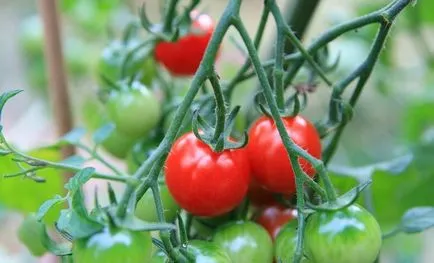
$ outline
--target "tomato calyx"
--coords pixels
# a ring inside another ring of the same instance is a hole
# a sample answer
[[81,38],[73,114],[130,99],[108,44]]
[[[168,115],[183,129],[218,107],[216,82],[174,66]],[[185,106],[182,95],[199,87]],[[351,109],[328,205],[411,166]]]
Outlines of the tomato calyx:
[[240,109],[240,106],[236,106],[230,113],[225,122],[224,129],[220,134],[216,134],[216,129],[206,122],[199,114],[199,110],[195,110],[193,114],[192,127],[193,132],[197,138],[206,144],[209,145],[214,152],[221,152],[225,150],[236,149],[244,148],[248,143],[248,139],[247,132],[244,132],[243,135],[239,141],[235,141],[229,137],[230,134],[234,125],[235,119]]
[[[297,115],[304,110],[308,103],[307,91],[300,89],[296,89],[295,91],[285,102],[284,108],[280,110],[280,117],[283,118],[288,117],[292,117]],[[258,92],[254,98],[254,103],[258,111],[264,115],[268,117],[273,118],[269,108],[266,105],[264,97],[263,92]]]
[[193,9],[199,4],[199,1],[191,1],[189,5],[185,7],[183,12],[179,13],[176,12],[177,5],[173,7],[173,10],[168,10],[174,13],[169,15],[165,15],[163,23],[152,23],[148,16],[147,16],[145,4],[142,5],[139,12],[140,20],[143,27],[149,32],[150,32],[159,40],[170,42],[175,42],[181,37],[191,32],[192,24],[194,24],[194,20],[200,16],[201,14]]

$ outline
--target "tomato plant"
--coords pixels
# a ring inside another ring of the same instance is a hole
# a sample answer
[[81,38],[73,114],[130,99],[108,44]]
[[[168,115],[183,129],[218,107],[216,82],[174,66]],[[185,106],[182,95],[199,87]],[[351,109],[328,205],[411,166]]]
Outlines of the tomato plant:
[[[3,205],[25,213],[37,212],[32,231],[20,231],[21,238],[37,256],[44,250],[26,234],[45,231],[37,221],[52,226],[63,236],[62,243],[42,233],[43,248],[67,261],[82,262],[133,262],[168,261],[177,263],[196,262],[270,262],[284,260],[290,262],[346,262],[365,263],[378,262],[383,240],[399,233],[417,233],[434,226],[434,209],[426,199],[431,180],[432,128],[426,117],[411,117],[418,132],[410,129],[411,153],[392,162],[382,162],[354,168],[336,165],[345,157],[352,163],[353,153],[337,155],[340,160],[334,160],[343,136],[350,136],[352,143],[375,159],[390,149],[372,149],[354,134],[344,135],[349,123],[356,119],[355,128],[359,112],[370,114],[365,108],[357,108],[359,99],[375,70],[379,72],[393,63],[390,52],[386,61],[380,61],[380,55],[398,16],[414,0],[393,0],[382,8],[349,21],[341,21],[306,44],[300,41],[318,3],[306,6],[306,1],[295,1],[289,21],[275,0],[264,1],[258,9],[262,12],[254,37],[241,13],[246,1],[230,0],[215,26],[209,15],[198,13],[200,0],[183,1],[169,0],[160,5],[160,22],[148,17],[148,5],[139,10],[139,21],[129,21],[121,39],[112,41],[102,52],[96,72],[99,76],[98,103],[88,98],[83,109],[90,136],[84,128],[73,129],[54,143],[55,155],[27,154],[7,140],[5,123],[0,122],[0,199]],[[90,28],[101,28],[115,12],[119,1],[93,3],[66,0],[63,7],[68,14],[79,15],[74,21]],[[367,56],[350,70],[339,70],[340,61],[333,62],[334,41],[355,32],[369,27],[369,35],[362,31],[364,42],[373,39],[360,56]],[[235,33],[231,40],[244,63],[228,76],[215,63],[230,29]],[[262,60],[264,34],[271,20],[276,29],[272,57]],[[37,37],[23,38],[24,46],[35,65],[44,65],[41,54],[36,55],[39,31],[30,31]],[[109,183],[105,193],[107,204],[100,203],[101,190],[95,189],[93,196],[85,183],[98,179],[121,184],[119,188]],[[72,53],[71,70],[81,75],[88,71],[78,67],[92,56],[80,51]],[[377,221],[388,217],[393,209],[393,216],[402,215],[398,224],[382,234]],[[99,145],[118,158],[127,158],[128,174],[122,165],[114,164],[99,151]],[[423,41],[414,12],[409,28],[413,37]],[[8,101],[20,91],[8,91],[0,95],[0,115]],[[351,178],[351,189],[342,189],[333,175],[344,175]],[[65,146],[80,149],[75,156],[60,156],[60,150]],[[411,169],[414,178],[395,176]],[[34,79],[43,83],[39,69],[33,71]],[[156,71],[154,60],[166,68],[167,72]],[[320,108],[324,98],[328,100],[325,115]],[[262,117],[254,117],[253,106],[261,110]],[[89,209],[88,199],[93,197],[93,207]],[[416,200],[425,207],[412,207]],[[60,175],[65,171],[74,174],[67,177]],[[355,203],[362,203],[372,214]],[[256,88],[248,80],[259,82]],[[316,120],[316,112],[325,118]],[[50,188],[53,182],[61,190]],[[98,163],[98,169],[91,167],[94,162]],[[388,208],[392,203],[400,209]],[[369,127],[376,130],[378,122]]]
[[225,225],[215,232],[213,239],[214,242],[224,248],[230,256],[233,262],[246,263],[271,263],[273,260],[273,246],[272,241],[266,230],[256,223],[250,222],[238,222],[226,225]]
[[[260,185],[272,192],[287,194],[291,194],[295,193],[295,179],[293,170],[281,138],[274,122],[271,118],[266,117],[262,117],[254,122],[249,132],[249,143],[247,147],[248,154],[253,176],[258,183]],[[289,135],[297,145],[305,150],[314,157],[319,158],[321,155],[321,144],[319,136],[314,126],[306,119],[300,116],[292,117],[281,118]],[[300,164],[305,172],[310,176],[314,176],[315,171],[311,165],[305,160],[301,158]]]
[[[210,147],[198,139],[194,134],[190,132],[179,138],[175,143],[171,150],[166,162],[165,171],[165,175],[168,188],[177,202],[182,208],[195,215],[200,216],[215,216],[223,214],[230,211],[241,202],[246,193],[250,179],[250,174],[247,157],[244,150],[228,150],[218,153],[214,152]],[[211,206],[209,200],[215,200]]]
[[128,83],[120,82],[120,90],[111,92],[106,103],[110,119],[116,124],[116,128],[122,133],[133,138],[138,138],[145,135],[158,124],[161,112],[160,105],[157,98],[153,94],[153,93],[139,82],[135,81],[129,85]]
[[277,205],[275,205],[266,207],[261,211],[256,219],[256,222],[264,227],[268,232],[273,239],[274,240],[277,236],[284,225],[295,218],[297,214],[297,211],[291,208],[287,208]]
[[127,262],[136,263],[148,262],[151,260],[152,250],[152,245],[150,233],[138,232],[133,232],[128,230],[113,228],[114,229],[106,228],[104,230],[87,238],[81,239],[74,241],[73,250],[73,256],[74,262],[79,263],[96,262],[94,263],[105,262]]
[[332,211],[316,212],[308,218],[305,233],[305,250],[308,258],[316,262],[330,262],[339,263],[348,262],[363,263],[374,262],[378,255],[381,247],[382,241],[381,230],[375,218],[363,208],[357,205],[353,205],[338,211]]
[[163,41],[158,43],[155,48],[155,59],[163,65],[173,76],[191,76],[196,72],[203,57],[207,46],[214,30],[214,23],[212,19],[209,15],[200,13],[196,11],[191,13],[192,21],[191,28],[187,34],[182,36],[175,42],[167,42]]

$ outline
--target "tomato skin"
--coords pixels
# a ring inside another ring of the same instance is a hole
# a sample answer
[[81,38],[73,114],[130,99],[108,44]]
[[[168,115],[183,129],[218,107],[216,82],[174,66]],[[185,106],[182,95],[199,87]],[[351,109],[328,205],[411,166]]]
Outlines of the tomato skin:
[[248,191],[247,196],[252,205],[256,206],[257,207],[262,207],[269,206],[277,203],[273,195],[273,193],[265,189],[260,185],[252,178]]
[[102,145],[105,150],[115,157],[119,158],[120,159],[125,159],[127,156],[131,148],[132,148],[136,141],[136,139],[126,135],[120,132],[116,129],[115,129],[106,140],[103,141],[101,145]]
[[285,224],[297,217],[297,210],[289,208],[284,207],[279,205],[273,205],[263,209],[259,214],[256,220],[256,222],[265,228],[271,236],[273,240],[275,240],[281,229]]
[[250,173],[248,161],[244,149],[228,150],[219,153],[215,153],[210,147],[201,141],[191,132],[184,135],[177,140],[173,146],[166,161],[165,172],[167,186],[174,198],[181,207],[194,215],[199,216],[209,217],[221,215],[233,209],[241,202],[245,195],[250,181]]
[[382,238],[381,230],[377,221],[368,211],[358,205],[352,205],[339,211],[331,211],[317,212],[308,217],[305,232],[305,250],[307,257],[314,262],[333,263],[373,263],[381,250]]
[[188,243],[187,251],[191,253],[195,256],[195,263],[232,263],[230,256],[220,247],[214,243],[206,241],[198,240],[193,240]]
[[233,262],[242,263],[269,263],[273,262],[273,246],[272,241],[266,230],[256,223],[248,221],[240,221],[228,224],[223,226],[217,230],[212,241],[214,242],[226,250]]
[[18,237],[22,244],[23,244],[28,248],[32,255],[39,257],[45,254],[47,250],[43,244],[41,239],[45,232],[45,225],[37,220],[36,216],[30,213],[24,220],[21,224],[18,230]]
[[[136,206],[135,215],[139,218],[145,221],[152,222],[158,222],[158,218],[153,197],[152,191],[148,190],[142,198],[138,202]],[[179,207],[168,190],[164,184],[160,184],[160,195],[164,209],[164,213],[166,221],[170,222],[175,221]]]
[[91,262],[96,263],[104,263],[108,262],[115,263],[139,263],[148,262],[151,260],[152,252],[152,242],[149,232],[135,232],[124,229],[113,229],[105,228],[104,230],[91,236],[90,237],[76,240],[73,245],[73,259],[75,263],[87,263]]
[[112,91],[109,97],[106,105],[108,109],[109,118],[116,124],[116,127],[120,133],[124,134],[132,138],[138,138],[147,135],[148,132],[158,124],[161,113],[160,105],[157,98],[153,94],[153,93],[139,82],[135,81],[128,87],[121,86],[123,89],[119,91]]
[[[247,148],[253,178],[263,187],[272,192],[286,194],[295,194],[295,180],[293,171],[286,151],[276,126],[272,118],[262,116],[251,127],[249,133],[249,142]],[[321,143],[319,135],[312,123],[300,116],[288,117],[281,118],[289,135],[295,143],[307,151],[308,153],[317,158],[321,158]],[[306,160],[302,159],[299,162],[304,171],[310,176],[314,176],[315,170]]]
[[181,37],[175,42],[167,42],[163,41],[158,43],[155,48],[155,59],[159,62],[174,76],[190,76],[194,75],[198,68],[214,30],[214,23],[210,16],[203,14],[197,15],[197,12],[193,11],[192,14],[192,27],[189,33]]

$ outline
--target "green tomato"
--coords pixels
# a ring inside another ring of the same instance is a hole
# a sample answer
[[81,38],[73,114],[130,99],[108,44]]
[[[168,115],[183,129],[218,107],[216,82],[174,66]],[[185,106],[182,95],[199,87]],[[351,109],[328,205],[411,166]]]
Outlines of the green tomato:
[[[136,208],[135,215],[139,218],[145,221],[152,222],[158,222],[158,218],[154,200],[153,195],[151,190],[148,190],[142,198],[138,202]],[[168,190],[167,186],[163,184],[160,184],[160,195],[162,202],[166,221],[171,222],[175,220],[177,216],[178,210],[179,212],[179,207]]]
[[381,230],[377,221],[368,211],[358,205],[353,205],[338,211],[327,211],[317,212],[308,217],[305,232],[305,250],[307,257],[314,262],[329,263],[370,263],[374,262],[380,251],[382,243],[382,237]]
[[110,229],[107,227],[100,232],[86,238],[76,240],[73,245],[73,261],[76,263],[108,263],[139,263],[148,262],[151,260],[152,252],[152,241],[149,232],[135,232],[124,229]]
[[199,240],[193,240],[189,242],[187,247],[187,251],[192,254],[195,258],[195,263],[232,263],[231,257],[226,253],[224,249],[215,244],[211,242]]
[[[121,79],[122,65],[128,53],[140,45],[140,41],[136,40],[132,40],[125,44],[121,41],[115,40],[108,45],[102,52],[97,67],[97,72],[98,76],[102,75],[114,82],[115,82]],[[157,68],[154,60],[144,52],[139,52],[132,56],[132,58],[126,68],[126,77],[130,77],[136,74],[140,74],[140,82],[146,85],[151,85],[155,77]],[[99,79],[101,85],[106,85],[103,79]]]
[[147,158],[149,158],[152,153],[156,148],[158,146],[158,142],[156,140],[152,139],[146,139],[146,140],[138,142],[133,146],[126,159],[127,163],[128,173],[133,174]]
[[103,141],[101,145],[107,152],[116,157],[122,159],[126,158],[131,149],[134,145],[136,143],[136,139],[126,135],[121,132],[119,132],[116,128],[110,135],[107,139]]
[[[292,220],[284,226],[278,235],[275,241],[275,247],[274,254],[276,262],[280,259],[283,263],[289,262],[293,262],[293,258],[296,248],[298,238],[297,237],[297,229],[298,223],[296,220]],[[303,257],[300,263],[307,263],[312,262],[304,257]]]
[[112,91],[109,97],[106,105],[108,110],[108,114],[110,118],[116,125],[118,131],[133,138],[137,138],[145,136],[158,124],[161,113],[160,105],[158,100],[151,91],[141,84],[140,82],[135,81],[129,86],[124,82],[119,82],[120,90]]
[[202,217],[194,217],[192,223],[192,228],[194,232],[194,234],[198,236],[199,238],[206,239],[206,240],[211,239],[216,229],[220,226],[227,223],[232,220],[232,215],[230,212],[220,216],[214,217],[210,217],[206,218]]
[[217,231],[213,239],[215,243],[225,249],[225,250],[230,256],[233,262],[242,263],[269,263],[273,262],[273,246],[271,238],[266,230],[259,225],[253,222],[238,222],[226,225]]
[[45,234],[45,225],[37,220],[36,215],[31,214],[26,217],[19,227],[18,230],[18,237],[22,244],[26,246],[33,256],[39,257],[45,254],[47,250],[43,244],[42,239]]

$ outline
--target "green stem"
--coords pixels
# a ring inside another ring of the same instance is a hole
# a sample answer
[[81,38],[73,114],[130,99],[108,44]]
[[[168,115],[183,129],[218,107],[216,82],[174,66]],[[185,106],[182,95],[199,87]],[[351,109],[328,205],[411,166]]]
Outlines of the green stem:
[[[237,84],[238,84],[242,81],[247,79],[242,77],[250,67],[251,63],[250,59],[247,59],[243,65],[239,70],[235,76],[227,86],[226,88],[229,99],[232,95],[233,91]],[[256,49],[258,49],[262,41],[265,29],[269,14],[269,12],[268,8],[263,8],[262,11],[261,17],[255,36],[254,41],[254,45]],[[256,75],[254,74],[254,72],[252,76]]]
[[[0,132],[0,138],[3,142],[4,146],[12,153],[20,157],[28,162],[32,162],[40,164],[43,164],[43,166],[66,171],[77,172],[83,169],[82,167],[66,164],[59,162],[54,162],[37,158],[23,153],[17,150],[10,145],[6,140],[3,134]],[[121,182],[127,183],[133,187],[137,185],[138,180],[133,178],[121,175],[112,175],[96,172],[91,177],[97,179],[102,179]]]
[[[213,67],[216,55],[220,45],[231,23],[233,16],[238,14],[241,3],[241,0],[231,0],[225,9],[214,31],[207,48],[205,54],[195,75],[192,81],[190,88],[184,98],[178,109],[172,122],[164,138],[160,144],[150,157],[142,164],[133,176],[134,178],[141,179],[147,175],[155,162],[164,156],[167,155],[176,137],[184,118],[201,86],[206,79],[213,74]],[[124,217],[127,207],[128,202],[135,189],[134,187],[127,186],[119,204],[117,212],[118,216]],[[163,163],[157,167],[161,170]],[[139,194],[137,198],[141,198]]]
[[[288,134],[281,118],[277,104],[273,97],[273,93],[267,78],[265,71],[262,67],[259,57],[255,48],[243,23],[239,17],[233,18],[233,23],[241,36],[246,46],[264,92],[264,95],[268,104],[271,113],[288,155],[295,173],[296,190],[297,200],[297,208],[301,211],[305,205],[303,189],[303,183],[304,179],[302,174],[297,172],[295,169],[300,169],[298,160],[298,156],[309,156],[310,159],[314,159],[316,163],[322,165],[320,160],[318,160],[311,156],[301,148],[295,144]],[[297,249],[297,252],[295,256],[295,262],[300,262],[302,254],[299,250],[301,249],[303,239],[301,236],[299,240],[300,245],[300,249]],[[303,228],[298,231],[303,231]]]
[[117,175],[123,175],[125,174],[118,169],[103,158],[95,151],[93,150],[89,147],[80,143],[79,142],[76,146],[81,149],[85,151],[91,155],[92,157],[93,158],[98,161],[109,169]]
[[[367,58],[350,76],[347,80],[351,79],[354,76],[359,76],[359,80],[349,102],[351,107],[355,106],[362,91],[373,70],[375,64],[381,52],[391,27],[391,23],[385,21],[380,28],[375,41]],[[346,127],[346,123],[341,123],[337,129],[330,142],[324,151],[323,156],[323,160],[325,164],[329,163],[335,153],[344,129]],[[346,87],[351,81],[345,82],[345,79],[342,85],[337,85],[333,92],[330,102],[330,112],[329,118],[333,118],[338,110],[338,102]]]
[[174,16],[175,18],[176,7],[179,1],[180,0],[169,0],[166,7],[167,13],[166,11],[164,22],[164,26],[163,28],[164,32],[170,33],[171,31],[172,23]]
[[219,80],[215,72],[209,77],[209,79],[214,92],[216,107],[216,124],[214,134],[211,142],[215,144],[214,151],[221,152],[224,148],[224,138],[223,134],[225,126],[226,112],[226,108],[225,101]]

